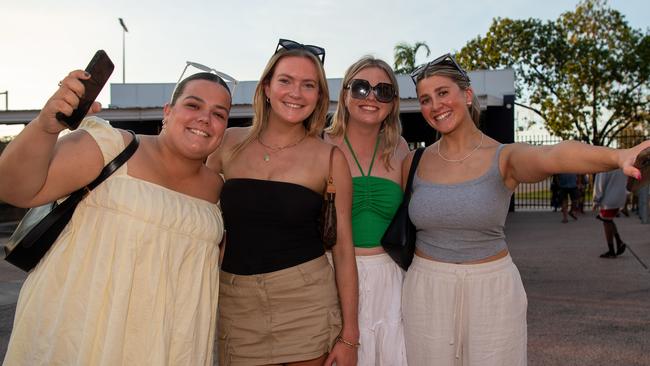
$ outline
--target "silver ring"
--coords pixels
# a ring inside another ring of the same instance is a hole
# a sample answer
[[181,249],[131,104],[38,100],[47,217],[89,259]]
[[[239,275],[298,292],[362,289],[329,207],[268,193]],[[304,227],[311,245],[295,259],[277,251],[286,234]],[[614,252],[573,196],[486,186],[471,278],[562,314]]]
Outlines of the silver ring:
[[62,85],[62,81],[59,81],[58,84],[59,87],[63,86]]

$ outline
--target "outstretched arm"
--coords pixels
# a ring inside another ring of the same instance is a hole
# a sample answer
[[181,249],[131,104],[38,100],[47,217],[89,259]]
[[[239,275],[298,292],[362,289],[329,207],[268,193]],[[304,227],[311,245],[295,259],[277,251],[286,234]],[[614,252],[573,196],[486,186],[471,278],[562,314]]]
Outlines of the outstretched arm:
[[[28,124],[25,128],[6,148],[0,157],[0,199],[13,205],[21,207],[34,207],[60,198],[87,184],[98,175],[104,164],[102,154],[98,146],[88,133],[81,131],[75,131],[57,140],[59,133],[66,128],[54,117],[58,111],[69,116],[79,103],[79,96],[83,95],[84,89],[81,80],[90,78],[84,71],[78,70],[72,72],[61,82],[61,86],[47,102],[36,118]],[[100,108],[99,103],[94,103],[89,112],[97,112]]]
[[507,184],[511,189],[519,183],[531,183],[540,181],[553,174],[560,173],[575,173],[582,174],[599,172],[622,168],[625,174],[640,179],[640,171],[633,167],[634,160],[640,151],[650,146],[650,141],[646,141],[630,149],[615,149],[591,145],[573,141],[565,141],[558,144],[549,146],[534,146],[520,143],[509,145],[504,149],[501,159],[501,168]]

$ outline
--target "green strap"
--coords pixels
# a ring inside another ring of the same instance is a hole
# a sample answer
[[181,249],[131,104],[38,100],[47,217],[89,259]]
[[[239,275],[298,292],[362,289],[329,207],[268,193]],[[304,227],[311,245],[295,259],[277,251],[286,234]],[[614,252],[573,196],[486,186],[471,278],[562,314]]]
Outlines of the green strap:
[[363,170],[349,141],[346,134],[344,138],[344,139],[344,140],[348,147],[360,171],[362,176],[370,176],[375,159],[375,158],[379,143],[379,135],[377,138],[371,162],[368,171],[367,175],[364,175],[364,174]]

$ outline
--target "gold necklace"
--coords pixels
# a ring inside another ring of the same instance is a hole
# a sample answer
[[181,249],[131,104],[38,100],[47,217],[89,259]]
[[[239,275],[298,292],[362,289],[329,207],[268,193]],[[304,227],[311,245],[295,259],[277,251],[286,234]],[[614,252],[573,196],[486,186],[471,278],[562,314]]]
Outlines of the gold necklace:
[[262,158],[266,162],[270,161],[270,155],[295,146],[302,142],[307,136],[306,130],[305,133],[301,138],[294,142],[283,146],[270,146],[264,143],[261,137],[261,135],[257,137],[258,142],[267,150]]
[[476,151],[482,146],[482,144],[484,135],[481,131],[481,139],[478,145],[473,149],[468,154],[463,157],[459,159],[449,159],[445,157],[441,154],[440,147],[442,140],[442,139],[438,142],[437,149],[437,153],[444,161],[454,163],[461,163],[468,158]]

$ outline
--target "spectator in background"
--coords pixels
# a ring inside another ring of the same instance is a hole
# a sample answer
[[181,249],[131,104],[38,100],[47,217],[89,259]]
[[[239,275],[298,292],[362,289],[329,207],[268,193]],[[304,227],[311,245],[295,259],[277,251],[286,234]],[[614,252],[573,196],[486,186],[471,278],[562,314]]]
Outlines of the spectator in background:
[[584,205],[586,197],[586,191],[588,183],[588,176],[583,174],[576,174],[577,187],[577,191],[576,208],[575,212],[580,212],[578,213],[584,214]]
[[551,184],[550,188],[551,192],[551,205],[553,208],[553,212],[557,212],[558,208],[562,205],[561,204],[559,197],[559,188],[557,180],[557,174],[552,176],[551,180]]
[[[603,258],[613,258],[624,253],[627,245],[621,240],[616,226],[613,220],[617,215],[620,209],[624,207],[627,199],[627,195],[626,186],[627,178],[621,169],[614,170],[597,174],[594,184],[593,203],[594,201],[594,210],[600,209],[597,218],[603,222],[604,231],[608,247],[608,251],[599,256]],[[616,250],[614,250],[614,238],[616,241]]]
[[[567,214],[577,221],[577,217],[574,212],[577,212],[577,200],[578,194],[577,175],[573,173],[563,173],[561,174],[557,174],[557,180],[559,188],[559,199],[561,203],[563,219],[562,218],[562,223],[568,223]],[[569,198],[571,201],[570,211],[568,204]]]

